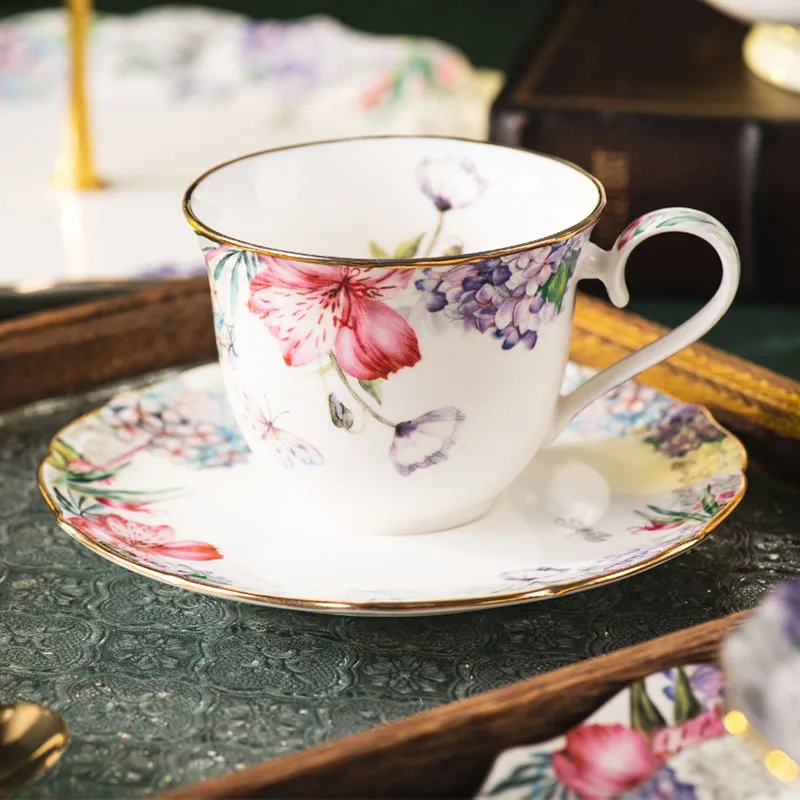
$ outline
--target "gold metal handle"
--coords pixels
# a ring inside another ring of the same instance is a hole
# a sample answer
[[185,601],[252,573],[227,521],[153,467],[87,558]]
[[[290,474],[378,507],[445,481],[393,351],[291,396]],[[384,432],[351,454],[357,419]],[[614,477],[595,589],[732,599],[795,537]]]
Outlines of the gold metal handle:
[[81,190],[96,189],[103,185],[94,169],[87,101],[86,82],[87,41],[92,10],[92,0],[66,0],[68,11],[68,31],[70,74],[68,110],[63,146],[56,164],[54,183],[61,188]]

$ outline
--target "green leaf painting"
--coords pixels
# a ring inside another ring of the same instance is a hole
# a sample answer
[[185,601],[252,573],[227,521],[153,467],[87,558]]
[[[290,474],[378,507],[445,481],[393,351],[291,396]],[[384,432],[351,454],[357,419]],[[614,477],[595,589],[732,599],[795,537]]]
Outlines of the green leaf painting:
[[382,379],[369,380],[371,381],[362,380],[358,380],[359,386],[380,404],[382,401]]
[[647,734],[666,726],[666,721],[648,694],[643,681],[637,681],[631,685],[630,696],[631,727],[635,730]]
[[373,257],[377,259],[388,259],[389,255],[387,251],[383,248],[375,241],[370,241],[369,246],[370,252]]
[[425,234],[423,233],[417,236],[406,239],[397,246],[392,256],[397,259],[412,258],[417,254],[419,247]]
[[578,251],[572,251],[560,264],[555,273],[551,275],[542,287],[541,294],[545,301],[554,304],[559,313],[562,309],[563,302],[566,295],[569,284],[569,280],[578,256]]
[[697,716],[703,712],[703,707],[694,694],[688,676],[683,668],[677,669],[677,676],[675,688],[674,711],[674,724],[679,725]]

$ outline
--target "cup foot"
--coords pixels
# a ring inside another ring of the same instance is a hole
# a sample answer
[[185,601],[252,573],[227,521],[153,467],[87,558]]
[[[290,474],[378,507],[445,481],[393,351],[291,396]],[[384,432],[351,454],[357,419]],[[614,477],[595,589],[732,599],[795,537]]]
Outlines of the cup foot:
[[354,532],[393,536],[400,535],[413,535],[430,534],[461,527],[485,515],[494,506],[497,497],[490,500],[455,512],[450,512],[433,516],[428,514],[417,519],[407,519],[395,525],[383,520],[380,525],[374,525],[371,529],[367,527],[360,528]]

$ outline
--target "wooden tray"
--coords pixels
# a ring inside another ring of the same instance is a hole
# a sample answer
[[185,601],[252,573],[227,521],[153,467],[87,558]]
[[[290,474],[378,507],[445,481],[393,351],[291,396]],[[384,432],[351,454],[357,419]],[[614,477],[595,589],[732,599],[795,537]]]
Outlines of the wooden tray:
[[[627,683],[668,666],[714,657],[719,641],[743,616],[735,615],[421,714],[382,728],[288,756],[164,796],[172,798],[261,797],[436,797],[469,796],[478,788],[496,754],[507,747],[545,739],[564,731]],[[170,283],[128,295],[40,313],[0,324],[0,410],[42,399],[76,393],[157,370],[214,359],[215,353],[208,288],[204,277]],[[800,451],[800,384],[704,344],[698,344],[642,375],[642,380],[683,399],[708,406],[717,418],[740,436],[757,462],[771,472],[799,483],[795,463]],[[578,300],[571,355],[577,362],[601,368],[657,337],[664,328],[582,295]]]

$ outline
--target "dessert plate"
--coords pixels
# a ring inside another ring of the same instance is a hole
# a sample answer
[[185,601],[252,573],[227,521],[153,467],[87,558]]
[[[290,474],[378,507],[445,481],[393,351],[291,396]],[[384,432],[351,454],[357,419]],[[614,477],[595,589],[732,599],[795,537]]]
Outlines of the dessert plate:
[[[538,455],[484,517],[458,528],[414,536],[345,535],[303,528],[293,517],[293,509],[271,487],[238,432],[224,394],[218,364],[188,370],[177,377],[114,398],[103,407],[69,424],[55,436],[39,474],[40,489],[61,526],[82,544],[118,564],[155,579],[208,594],[265,605],[328,612],[396,615],[452,612],[538,600],[607,583],[655,566],[693,547],[733,510],[744,494],[746,456],[742,445],[702,408],[677,401],[635,381],[624,384],[582,412],[552,446]],[[587,379],[594,371],[570,364],[565,389]]]

